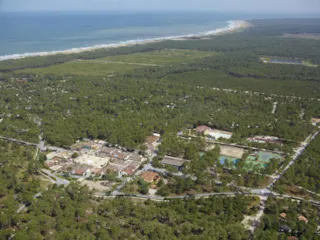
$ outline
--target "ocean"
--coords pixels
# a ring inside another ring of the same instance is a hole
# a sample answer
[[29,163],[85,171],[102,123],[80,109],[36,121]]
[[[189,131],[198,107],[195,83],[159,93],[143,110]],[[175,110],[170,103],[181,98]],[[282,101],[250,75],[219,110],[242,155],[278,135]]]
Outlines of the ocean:
[[92,47],[103,45],[140,41],[154,39],[169,38],[175,36],[183,36],[191,34],[203,34],[218,29],[227,27],[230,23],[229,20],[239,20],[234,16],[226,14],[202,13],[101,13],[72,13],[0,13],[0,58],[7,59],[20,56],[25,54],[36,55],[41,52],[63,51],[73,49]]
[[205,35],[206,33],[230,26],[230,20],[242,20],[265,17],[270,18],[274,15],[261,16],[261,14],[257,15],[205,12],[188,12],[144,13],[86,12],[64,12],[60,13],[52,12],[38,12],[30,13],[18,12],[12,13],[4,12],[0,12],[0,60],[14,58],[18,58],[24,56],[44,54],[58,51],[77,50],[85,48],[96,48],[100,46],[106,47],[110,45],[116,46],[120,44],[139,42],[143,42],[145,40],[170,38],[176,36],[184,36],[192,34]]

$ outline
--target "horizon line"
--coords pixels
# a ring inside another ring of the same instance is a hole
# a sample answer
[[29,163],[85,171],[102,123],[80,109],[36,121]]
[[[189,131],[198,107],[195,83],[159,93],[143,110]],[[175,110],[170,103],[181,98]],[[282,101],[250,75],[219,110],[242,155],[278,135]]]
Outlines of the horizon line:
[[214,13],[218,13],[241,14],[278,14],[293,15],[316,14],[320,14],[320,11],[290,12],[273,12],[267,11],[269,12],[259,11],[260,12],[254,11],[246,11],[248,12],[240,11],[230,11],[214,9],[199,9],[191,10],[183,9],[185,10],[180,9],[176,9],[170,10],[166,9],[148,10],[147,9],[133,10],[128,9],[126,10],[120,9],[102,10],[96,9],[98,10],[72,10],[68,9],[64,10],[52,10],[48,9],[44,10],[24,10],[18,9],[14,10],[4,9],[0,9],[0,12],[9,13],[38,13],[42,12],[47,13],[47,12],[54,13],[68,13],[73,12],[84,13],[111,12],[122,13],[120,12],[126,13],[130,12],[139,13],[152,13],[156,12],[163,13],[169,12],[167,13],[195,13],[199,12]]

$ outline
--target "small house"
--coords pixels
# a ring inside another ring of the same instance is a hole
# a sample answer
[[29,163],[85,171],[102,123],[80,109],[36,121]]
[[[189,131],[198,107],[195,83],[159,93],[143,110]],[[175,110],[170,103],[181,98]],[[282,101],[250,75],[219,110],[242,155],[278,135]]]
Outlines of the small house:
[[226,139],[230,139],[232,136],[232,132],[229,132],[216,129],[211,129],[204,132],[205,135],[210,137],[214,139],[219,139],[221,138]]
[[286,215],[287,216],[285,212],[284,212],[280,214],[280,216],[282,219],[286,219]]
[[308,223],[308,219],[305,217],[301,215],[298,217],[299,221],[304,221],[302,222]]
[[178,170],[182,170],[183,166],[186,162],[190,162],[187,160],[186,160],[179,158],[169,156],[165,156],[163,160],[160,162],[164,165],[171,166],[177,168]]
[[157,184],[160,180],[160,175],[157,173],[149,171],[145,171],[147,172],[143,172],[140,176],[144,181],[148,183],[152,183]]

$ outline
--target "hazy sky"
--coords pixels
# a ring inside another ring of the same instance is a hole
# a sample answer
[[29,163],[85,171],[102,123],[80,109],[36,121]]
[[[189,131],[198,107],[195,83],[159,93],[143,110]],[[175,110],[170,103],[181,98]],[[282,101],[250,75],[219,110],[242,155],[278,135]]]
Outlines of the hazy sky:
[[313,13],[320,12],[320,0],[0,0],[0,10],[7,11],[60,11],[93,11],[95,10],[112,11],[116,10],[131,11],[166,10],[174,11],[179,10],[185,11],[192,10],[208,10],[230,12],[245,12],[292,13]]

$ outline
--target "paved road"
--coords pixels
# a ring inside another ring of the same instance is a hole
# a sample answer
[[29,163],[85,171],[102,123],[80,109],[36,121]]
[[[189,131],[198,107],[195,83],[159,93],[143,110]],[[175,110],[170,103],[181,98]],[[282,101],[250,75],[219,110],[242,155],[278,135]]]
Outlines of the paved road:
[[41,138],[40,141],[40,143],[34,143],[28,142],[21,140],[13,138],[8,137],[0,136],[0,139],[4,139],[4,140],[28,146],[33,146],[38,148],[43,152],[48,150],[62,152],[60,151],[65,151],[66,149],[58,147],[51,146],[47,145],[46,146],[44,142]]
[[320,131],[316,131],[318,132],[309,135],[302,144],[301,146],[296,149],[291,161],[288,164],[280,173],[276,173],[272,181],[268,186],[269,189],[273,187],[273,186],[283,175],[296,161],[301,155],[314,138],[318,135]]
[[0,135],[0,139],[3,139],[9,141],[14,142],[18,144],[22,144],[28,146],[33,146],[38,147],[38,144],[36,143],[27,142],[25,141],[12,138],[1,136]]
[[250,192],[245,193],[235,192],[216,192],[208,193],[190,194],[175,196],[162,197],[162,196],[143,195],[137,194],[126,194],[120,193],[116,195],[113,194],[107,195],[103,193],[97,193],[93,195],[97,197],[110,198],[120,197],[127,198],[149,199],[151,200],[162,201],[178,199],[193,198],[206,198],[214,196],[226,196],[233,197],[242,195],[245,196],[254,196],[263,197],[267,201],[267,197],[282,198],[286,198],[299,201],[307,201],[315,205],[320,205],[320,201],[308,200],[301,198],[288,195],[283,195],[273,192],[269,191],[269,193],[267,192],[263,192],[263,190],[259,189],[254,189]]
[[50,170],[46,169],[41,169],[40,171],[42,172],[53,179],[57,185],[65,185],[65,186],[70,184],[70,181],[69,181],[65,179],[63,179],[52,173],[51,172]]

